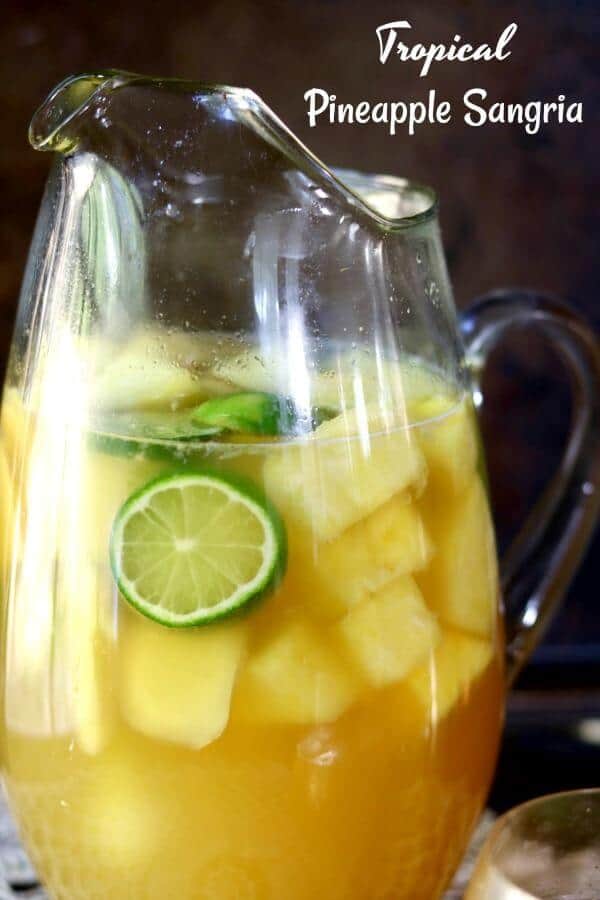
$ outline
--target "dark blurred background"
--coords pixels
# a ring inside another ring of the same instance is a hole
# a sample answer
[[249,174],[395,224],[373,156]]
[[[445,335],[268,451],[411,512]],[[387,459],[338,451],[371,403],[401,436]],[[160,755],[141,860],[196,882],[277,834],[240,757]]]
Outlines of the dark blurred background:
[[[599,173],[600,5],[597,0],[440,0],[399,2],[346,0],[206,0],[198,2],[131,2],[124,4],[7,2],[0,16],[0,107],[3,123],[0,150],[0,367],[4,367],[26,254],[50,159],[30,149],[25,138],[29,117],[51,87],[70,72],[114,68],[252,87],[315,153],[331,164],[402,175],[433,185],[439,193],[445,245],[459,309],[491,288],[518,285],[556,293],[569,301],[600,328]],[[598,605],[600,540],[596,539],[559,617],[514,694],[494,799],[498,808],[547,789],[574,786],[594,780],[600,739],[600,612]],[[505,546],[557,460],[568,423],[569,406],[564,381],[550,351],[530,334],[500,352],[485,383],[487,404],[483,419],[500,543]],[[304,91],[317,86],[337,95],[338,101],[424,99],[429,88],[454,105],[452,124],[419,127],[415,136],[389,136],[384,126],[308,126]],[[375,27],[405,17],[413,25],[406,42],[449,42],[457,32],[472,44],[495,43],[501,31],[513,20],[519,27],[508,61],[489,63],[437,63],[426,80],[419,77],[419,65],[391,58],[385,66],[379,63]],[[584,125],[545,125],[537,135],[527,135],[519,125],[467,126],[462,119],[462,95],[473,86],[487,89],[490,101],[556,100],[558,93],[584,102]]]

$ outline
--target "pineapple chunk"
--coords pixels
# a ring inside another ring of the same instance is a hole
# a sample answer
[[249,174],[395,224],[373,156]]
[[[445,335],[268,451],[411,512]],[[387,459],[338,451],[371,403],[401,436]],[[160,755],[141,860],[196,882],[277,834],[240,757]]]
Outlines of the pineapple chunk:
[[[4,585],[7,577],[8,567],[11,558],[14,530],[17,526],[15,515],[15,505],[14,490],[6,450],[0,438],[0,495],[2,499],[2,506],[0,514],[0,576]],[[3,597],[6,591],[4,586],[2,593]]]
[[387,502],[395,494],[411,486],[421,488],[425,475],[423,456],[410,430],[402,428],[376,435],[365,432],[385,432],[390,426],[389,418],[376,408],[362,410],[364,416],[353,410],[322,424],[315,430],[313,438],[305,442],[282,448],[267,460],[264,470],[265,490],[288,516],[313,533],[318,540],[331,540]]
[[[122,753],[117,757],[110,757],[98,763],[92,775],[81,779],[76,797],[72,803],[78,814],[76,821],[85,822],[83,833],[78,839],[85,860],[93,871],[96,865],[100,871],[118,871],[128,876],[143,866],[145,873],[164,848],[165,818],[165,806],[170,800],[167,792],[162,793],[160,804],[155,795],[155,783],[136,758],[130,758]],[[135,896],[128,891],[126,896]]]
[[[27,556],[24,562],[15,567],[13,597],[10,606],[10,627],[7,631],[5,652],[4,714],[8,731],[34,738],[62,737],[72,733],[72,728],[63,654],[55,653],[55,644],[62,650],[61,641],[56,640],[54,614],[56,563],[53,553],[40,544],[40,554],[30,563]],[[14,595],[19,597],[19,602],[14,602]]]
[[[0,424],[0,445],[5,462],[2,463],[3,495],[5,499],[4,524],[12,529],[22,526],[26,519],[26,491],[23,489],[27,482],[29,462],[34,431],[35,421],[24,405],[16,388],[7,386],[4,391]],[[18,549],[18,539],[14,543],[14,548]],[[11,507],[8,497],[13,502]]]
[[[337,408],[344,406],[353,407],[360,402],[379,402],[382,406],[403,410],[443,390],[442,380],[425,366],[405,357],[401,360],[381,358],[362,349],[333,351],[323,359],[321,368],[309,367],[302,385],[308,384],[308,401],[310,405]],[[245,390],[257,390],[287,395],[299,400],[297,367],[290,365],[290,354],[285,350],[264,353],[257,347],[217,363],[213,370],[215,375],[232,383]]]
[[59,578],[57,596],[63,611],[63,622],[62,627],[65,646],[60,665],[66,665],[65,675],[68,685],[67,691],[70,701],[72,725],[77,744],[83,752],[92,755],[98,754],[108,743],[114,724],[114,710],[110,695],[110,680],[109,661],[111,650],[111,640],[108,623],[109,610],[105,598],[110,595],[108,576],[104,577],[93,567],[74,560],[68,560]]
[[28,455],[29,444],[31,440],[32,418],[26,409],[16,388],[12,387],[5,387],[2,403],[2,414],[0,424],[0,431],[2,444],[5,449],[6,455],[10,470],[14,472],[14,467],[23,465]]
[[340,396],[347,398],[346,405],[354,405],[352,401],[364,398],[367,403],[378,402],[380,406],[403,411],[411,422],[423,417],[419,412],[419,406],[434,397],[440,399],[445,398],[448,408],[453,404],[453,386],[425,364],[413,357],[407,356],[397,359],[381,357],[363,350],[343,353],[336,356],[333,367],[341,382]]
[[428,604],[445,624],[483,636],[491,635],[495,625],[498,599],[498,576],[494,534],[486,493],[480,479],[475,476],[465,493],[449,502],[430,494],[423,506],[423,514],[434,541],[436,552],[428,567],[417,577]]
[[478,449],[477,428],[473,409],[470,402],[464,399],[452,411],[452,402],[448,396],[436,395],[418,404],[418,414],[420,418],[444,417],[437,421],[421,426],[417,431],[421,448],[427,462],[430,483],[433,489],[440,489],[454,494],[464,490],[472,479],[477,463]]
[[222,360],[218,360],[213,368],[213,372],[215,376],[231,383],[238,389],[276,393],[286,393],[282,389],[285,385],[288,367],[285,363],[283,356],[273,355],[260,355],[258,349],[249,349],[237,355]]
[[98,451],[89,451],[84,457],[81,478],[81,494],[80,507],[83,525],[83,532],[87,538],[86,551],[95,561],[105,563],[108,559],[110,534],[115,516],[121,506],[134,491],[159,474],[161,470],[160,462],[148,460],[139,455],[124,456]]
[[195,373],[175,359],[170,358],[160,337],[142,332],[135,335],[116,356],[104,366],[96,380],[95,400],[100,407],[116,411],[142,409],[171,408],[199,403],[211,396],[230,392],[232,387],[209,373]]
[[114,721],[114,713],[109,698],[105,695],[106,683],[103,691],[102,685],[106,678],[106,662],[107,650],[102,648],[103,636],[95,630],[81,639],[77,659],[72,660],[74,675],[73,698],[73,725],[76,743],[85,754],[98,755],[107,744],[113,731]]
[[244,652],[246,632],[243,623],[216,624],[191,631],[170,630],[136,616],[126,625],[120,650],[120,701],[122,714],[132,728],[150,737],[199,749],[217,739],[224,731],[228,723],[231,697],[236,676]]
[[172,329],[157,329],[155,340],[159,342],[170,360],[177,363],[197,370],[202,368],[206,371],[218,360],[222,360],[240,351],[243,345],[241,339],[233,333],[221,331],[188,331]]
[[333,372],[328,374],[311,369],[307,372],[309,384],[307,398],[298,396],[298,376],[296,370],[291,367],[288,354],[281,352],[261,355],[258,350],[252,349],[235,356],[219,361],[213,369],[214,376],[235,385],[239,389],[279,394],[293,398],[299,402],[303,400],[310,406],[338,407],[340,398],[338,383]]
[[28,556],[15,571],[15,592],[20,602],[12,604],[12,628],[7,640],[6,719],[9,730],[33,737],[73,736],[81,750],[90,754],[98,753],[106,745],[112,729],[113,719],[107,664],[110,648],[106,610],[102,603],[108,592],[105,585],[100,588],[98,571],[82,561],[83,551],[75,545],[71,555],[57,564],[52,550],[35,559],[35,565],[27,565]]
[[337,655],[334,646],[308,623],[298,621],[287,625],[252,656],[241,676],[236,698],[235,712],[246,721],[275,722],[294,724],[319,724],[334,721],[352,704],[356,696],[356,684],[354,676],[343,659]]
[[442,640],[433,655],[432,659],[421,664],[410,674],[407,683],[419,698],[424,707],[437,720],[442,719],[461,699],[466,697],[473,682],[481,675],[492,659],[493,652],[492,643],[462,633],[449,630],[443,634]]
[[[232,332],[212,330],[206,331],[194,331],[172,328],[157,324],[148,323],[134,330],[126,340],[127,345],[138,349],[153,356],[190,368],[208,370],[214,366],[216,360],[222,360],[242,350],[244,346],[242,339]],[[119,332],[82,335],[76,343],[80,357],[90,362],[96,370],[100,371],[126,346],[120,342]]]
[[351,658],[368,683],[377,688],[399,681],[424,658],[431,654],[439,638],[439,628],[435,618],[425,605],[417,585],[410,576],[404,576],[389,584],[373,596],[353,608],[334,628]]
[[366,594],[374,592],[400,576],[422,569],[428,563],[433,549],[422,519],[416,507],[407,496],[401,494],[394,497],[366,518],[352,526],[336,539],[319,545],[315,568],[317,580],[324,590],[317,590],[306,600],[315,611],[333,615],[341,615],[364,598]]
[[417,421],[421,419],[431,417],[431,413],[422,414],[422,408],[434,399],[448,410],[456,401],[456,389],[452,382],[444,380],[442,376],[424,364],[412,359],[410,362],[402,364],[402,382],[406,405],[411,421]]

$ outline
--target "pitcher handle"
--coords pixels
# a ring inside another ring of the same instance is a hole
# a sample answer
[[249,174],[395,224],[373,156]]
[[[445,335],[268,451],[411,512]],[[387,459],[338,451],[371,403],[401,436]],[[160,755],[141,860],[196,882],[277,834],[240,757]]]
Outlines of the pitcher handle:
[[569,375],[573,399],[573,410],[569,436],[558,468],[501,562],[501,583],[507,618],[507,677],[511,684],[539,641],[575,573],[593,532],[600,510],[600,352],[596,336],[582,318],[570,307],[558,299],[531,291],[517,289],[492,292],[478,299],[461,317],[461,328],[475,387],[492,350],[509,329],[532,326],[540,330],[562,357]]

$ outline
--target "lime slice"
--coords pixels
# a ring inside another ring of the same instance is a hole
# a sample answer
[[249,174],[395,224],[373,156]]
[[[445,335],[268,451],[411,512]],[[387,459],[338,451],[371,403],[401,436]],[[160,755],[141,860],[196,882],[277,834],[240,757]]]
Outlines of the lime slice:
[[223,430],[215,426],[203,426],[194,424],[191,420],[189,410],[167,412],[147,411],[137,410],[135,414],[122,412],[104,415],[98,423],[98,430],[90,434],[90,443],[93,448],[114,456],[135,456],[141,454],[147,458],[171,461],[178,459],[188,449],[179,447],[180,444],[191,444],[195,441],[201,442],[217,439]]
[[118,512],[113,525],[110,543],[111,566],[120,591],[126,600],[144,615],[166,626],[179,627],[203,625],[229,616],[265,594],[284,574],[286,559],[286,543],[284,526],[277,512],[252,484],[215,472],[184,472],[159,477],[132,494]]
[[262,392],[240,392],[221,397],[211,398],[200,405],[192,412],[192,420],[196,425],[207,427],[211,426],[248,434],[269,435],[287,434],[293,429],[294,415],[289,401],[274,394]]
[[311,424],[313,429],[316,429],[318,426],[340,414],[341,410],[338,408],[323,406],[314,406],[312,409]]
[[155,443],[136,439],[132,439],[110,434],[90,432],[88,439],[88,445],[92,451],[116,457],[124,457],[145,459],[171,463],[180,463],[185,459],[177,444],[162,442]]
[[197,424],[192,420],[190,410],[162,411],[163,412],[138,410],[134,413],[122,412],[103,415],[100,422],[102,432],[128,439],[154,441],[187,441],[207,439],[218,435],[221,430],[218,426]]

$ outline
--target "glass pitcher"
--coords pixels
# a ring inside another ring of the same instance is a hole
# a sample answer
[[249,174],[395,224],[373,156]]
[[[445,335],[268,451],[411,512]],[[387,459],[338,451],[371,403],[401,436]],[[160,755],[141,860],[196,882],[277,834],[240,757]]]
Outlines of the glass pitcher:
[[[519,292],[490,296],[457,322],[431,191],[399,179],[330,171],[310,153],[251,91],[108,72],[63,81],[34,116],[29,136],[34,147],[57,154],[31,248],[4,392],[1,428],[3,637],[2,758],[7,791],[27,848],[52,897],[62,900],[315,900],[428,900],[439,897],[461,858],[490,786],[501,728],[504,694],[577,566],[597,515],[599,358],[595,339],[576,316],[556,300]],[[503,597],[511,616],[503,623],[493,529],[471,390],[492,346],[507,328],[532,324],[557,345],[574,379],[574,422],[562,465],[502,569]]]

